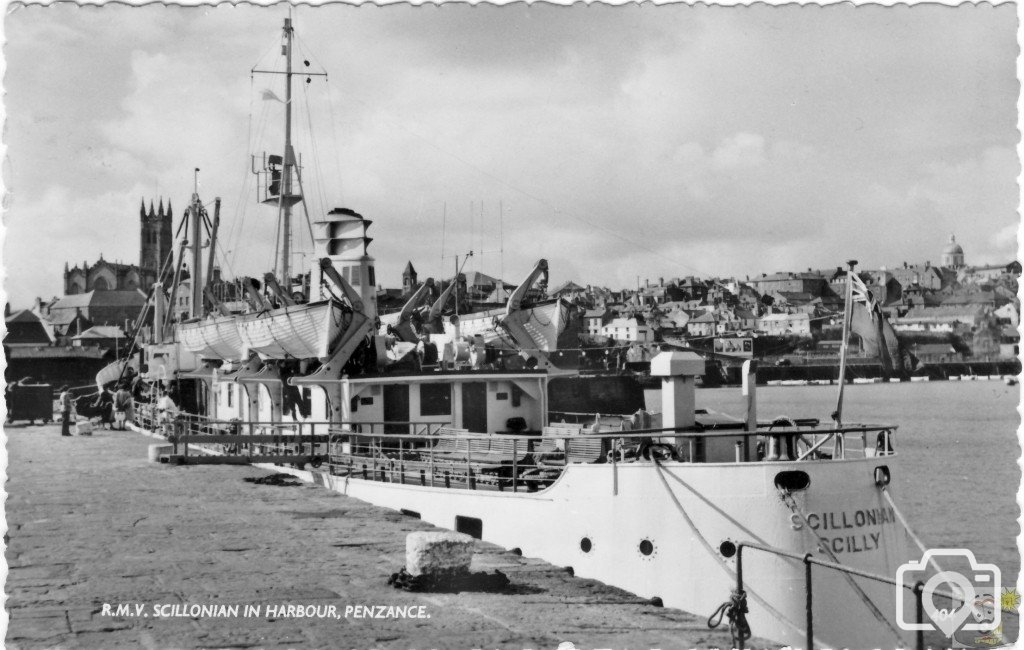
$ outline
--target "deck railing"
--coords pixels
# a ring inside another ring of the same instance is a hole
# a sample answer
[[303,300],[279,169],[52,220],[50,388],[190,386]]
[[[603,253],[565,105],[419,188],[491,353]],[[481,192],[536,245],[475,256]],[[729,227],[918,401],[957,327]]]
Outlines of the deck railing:
[[[611,464],[616,490],[619,464],[652,459],[698,463],[707,462],[810,461],[892,454],[892,428],[883,426],[845,427],[841,429],[817,429],[812,433],[790,429],[757,431],[700,431],[689,428],[667,428],[589,432],[579,425],[564,424],[547,427],[543,434],[478,434],[433,424],[427,433],[379,433],[377,427],[337,426],[330,428],[327,467],[332,474],[390,482],[461,488],[534,491],[552,484],[569,464]],[[733,443],[729,458],[708,457],[708,447],[716,444],[719,457]],[[829,442],[835,455],[826,455],[821,450]],[[758,440],[766,453],[757,459]],[[860,444],[851,447],[849,440]]]
[[[153,404],[136,404],[136,420],[143,426],[173,439],[187,456],[190,445],[202,444],[222,454],[244,455],[262,462],[326,463],[331,473],[371,476],[376,479],[475,488],[480,484],[494,489],[531,490],[551,484],[566,465],[587,463],[616,465],[646,458],[696,463],[717,462],[804,461],[842,460],[893,454],[895,427],[880,425],[856,425],[834,428],[816,426],[816,421],[777,420],[750,432],[733,423],[715,428],[691,427],[629,429],[626,420],[610,426],[603,417],[596,426],[562,423],[545,427],[544,432],[493,435],[469,433],[438,422],[348,422],[308,421],[288,422],[220,420],[201,415],[160,413]],[[272,456],[289,457],[276,461],[266,459]]]

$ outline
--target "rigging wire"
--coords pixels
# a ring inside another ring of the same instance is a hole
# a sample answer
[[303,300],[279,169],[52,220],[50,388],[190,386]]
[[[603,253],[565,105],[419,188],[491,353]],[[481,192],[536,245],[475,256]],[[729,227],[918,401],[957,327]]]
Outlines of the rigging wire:
[[[311,110],[312,103],[309,94],[310,83],[303,85],[309,139],[315,162],[314,170],[316,185],[322,203],[320,207],[321,212],[326,212],[328,206],[327,185],[324,179],[324,174],[319,147],[316,140],[313,136],[314,131]],[[303,44],[296,39],[297,45],[304,62],[309,61],[310,57]],[[326,101],[330,106],[330,99],[329,94]],[[326,76],[326,72],[320,71]]]
[[[305,46],[303,42],[296,33],[294,40],[304,61],[312,61],[324,76],[324,89],[326,96],[329,113],[329,120],[332,142],[334,146],[335,155],[331,157],[334,168],[334,176],[336,187],[335,191],[337,199],[341,200],[343,193],[342,189],[343,185],[340,163],[340,148],[335,126],[336,122],[334,111],[334,103],[331,98],[329,82],[330,78],[324,66]],[[325,190],[324,210],[327,208],[326,189]],[[322,167],[319,171],[323,173]]]
[[[320,211],[325,213],[327,204],[326,194],[324,192],[325,184],[322,177],[319,149],[316,142],[316,139],[312,137],[313,132],[313,125],[307,88],[304,87],[303,92],[305,104],[307,124],[311,150],[313,154],[314,162],[314,168],[315,184],[320,190],[320,194],[319,198],[321,202]],[[304,209],[305,217],[310,239],[311,247],[313,243],[313,233],[308,209]],[[303,198],[304,206],[309,204],[305,196]]]

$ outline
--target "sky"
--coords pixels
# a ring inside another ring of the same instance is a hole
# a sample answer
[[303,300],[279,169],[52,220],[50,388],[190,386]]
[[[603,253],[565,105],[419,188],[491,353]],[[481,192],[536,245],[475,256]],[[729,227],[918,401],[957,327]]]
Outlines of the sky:
[[[292,104],[310,219],[334,207],[349,207],[370,219],[379,283],[399,288],[403,266],[412,260],[421,278],[451,276],[458,256],[475,251],[465,267],[518,282],[541,257],[550,263],[552,285],[567,280],[622,289],[646,280],[689,275],[743,277],[783,270],[831,268],[856,258],[864,269],[938,260],[952,232],[972,264],[1007,263],[1017,253],[1017,19],[1014,5],[874,7],[551,6],[303,6],[294,12],[300,69],[329,74],[298,80]],[[253,68],[282,70],[279,41],[287,7],[58,6],[13,8],[6,17],[6,112],[4,286],[15,309],[63,293],[63,265],[108,260],[139,263],[139,201],[172,201],[176,220],[192,195],[195,167],[204,204],[222,197],[219,263],[225,275],[260,275],[273,267],[277,210],[257,205],[250,155],[281,152],[284,103],[264,98],[267,90],[283,98],[282,75],[250,75]],[[305,216],[300,210],[295,237],[299,267],[311,263]]]

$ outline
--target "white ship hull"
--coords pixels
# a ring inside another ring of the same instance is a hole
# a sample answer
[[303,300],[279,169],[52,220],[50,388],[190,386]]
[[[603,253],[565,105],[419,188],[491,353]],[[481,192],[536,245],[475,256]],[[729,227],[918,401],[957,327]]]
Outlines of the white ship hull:
[[329,354],[331,345],[346,327],[349,320],[343,313],[342,304],[333,300],[303,305],[296,305],[238,317],[237,322],[238,333],[246,350],[271,359],[298,358],[326,358]]
[[[908,559],[905,536],[873,479],[874,467],[884,464],[894,471],[894,456],[822,463],[662,464],[664,483],[654,463],[571,465],[550,488],[537,493],[464,490],[375,481],[276,467],[341,493],[379,506],[418,513],[425,522],[456,530],[456,517],[480,520],[483,540],[562,566],[571,567],[576,576],[594,579],[702,616],[713,613],[735,587],[736,557],[726,558],[718,551],[722,542],[750,541],[828,561],[812,531],[797,528],[794,517],[772,482],[777,472],[796,468],[811,475],[811,488],[793,495],[798,507],[818,524],[817,534],[828,541],[840,562],[854,568],[894,577],[898,566]],[[806,646],[804,564],[748,549],[744,554],[744,585],[748,595],[748,619],[754,636],[798,647]],[[842,575],[816,566],[813,585],[815,638],[822,647],[894,648],[898,640],[888,627],[878,621]],[[895,626],[895,588],[858,578],[857,583]],[[669,494],[669,489],[694,524],[691,528]],[[653,545],[650,555],[643,555],[640,545],[645,539]],[[580,547],[583,539],[591,541],[589,553]]]

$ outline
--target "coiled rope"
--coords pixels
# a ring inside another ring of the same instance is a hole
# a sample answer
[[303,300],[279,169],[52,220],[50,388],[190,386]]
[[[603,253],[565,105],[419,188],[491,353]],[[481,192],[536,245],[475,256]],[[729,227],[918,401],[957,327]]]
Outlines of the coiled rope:
[[746,593],[741,590],[733,590],[729,600],[723,603],[708,619],[708,628],[715,629],[721,625],[723,618],[727,618],[734,648],[743,648],[745,641],[751,637],[751,631],[746,616],[748,609],[746,601]]

